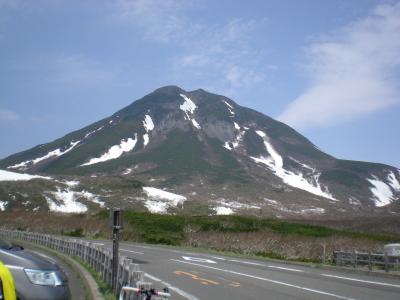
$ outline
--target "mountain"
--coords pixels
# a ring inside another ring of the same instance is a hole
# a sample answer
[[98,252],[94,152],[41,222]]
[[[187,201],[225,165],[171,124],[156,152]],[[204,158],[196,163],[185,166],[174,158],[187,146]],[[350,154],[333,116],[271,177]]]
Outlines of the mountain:
[[[159,212],[210,213],[238,213],[272,216],[337,216],[348,215],[395,214],[400,212],[400,170],[391,166],[375,163],[341,160],[323,152],[306,138],[288,126],[256,111],[239,105],[227,97],[210,93],[201,89],[189,92],[175,86],[167,86],[158,89],[108,117],[56,140],[10,156],[0,161],[0,167],[6,179],[16,173],[42,174],[45,178],[35,178],[24,182],[25,197],[21,197],[21,181],[0,181],[0,201],[6,209],[18,209],[55,210],[71,200],[77,205],[83,203],[91,209],[115,205]],[[28,199],[36,195],[35,207],[21,204]]]

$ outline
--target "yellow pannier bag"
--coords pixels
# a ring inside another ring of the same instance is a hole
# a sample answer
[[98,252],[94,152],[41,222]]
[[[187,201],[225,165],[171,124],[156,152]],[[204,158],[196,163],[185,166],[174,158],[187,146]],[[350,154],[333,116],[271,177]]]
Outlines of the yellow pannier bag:
[[[3,297],[4,300],[16,300],[15,286],[13,277],[8,268],[0,261],[0,285],[1,283],[0,291],[0,296],[4,296]],[[2,291],[3,295],[1,295]]]

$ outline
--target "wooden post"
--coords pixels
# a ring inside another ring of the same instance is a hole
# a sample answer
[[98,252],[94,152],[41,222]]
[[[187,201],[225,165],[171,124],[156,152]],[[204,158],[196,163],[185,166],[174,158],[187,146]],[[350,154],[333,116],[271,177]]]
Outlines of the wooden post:
[[353,268],[356,268],[357,266],[357,251],[355,250],[353,250]]
[[325,264],[326,250],[326,243],[324,243],[323,246],[322,256],[321,260],[322,264]]

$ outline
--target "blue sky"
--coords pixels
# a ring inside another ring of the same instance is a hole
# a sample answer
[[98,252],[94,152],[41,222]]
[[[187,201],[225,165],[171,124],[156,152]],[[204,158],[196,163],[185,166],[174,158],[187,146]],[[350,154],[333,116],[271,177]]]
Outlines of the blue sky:
[[257,110],[287,123],[306,136],[321,149],[339,158],[381,162],[400,167],[400,133],[400,2],[363,0],[220,1],[124,0],[118,1],[0,0],[0,158],[52,140],[107,116],[161,86],[173,84],[188,90],[200,88],[228,96],[240,104]]

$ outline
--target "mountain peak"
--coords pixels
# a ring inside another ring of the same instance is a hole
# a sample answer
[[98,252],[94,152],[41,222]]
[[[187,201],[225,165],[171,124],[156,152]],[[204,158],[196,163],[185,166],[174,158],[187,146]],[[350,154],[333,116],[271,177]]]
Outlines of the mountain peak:
[[155,90],[154,91],[153,93],[172,94],[179,94],[185,92],[187,92],[186,91],[179,87],[174,85],[167,85],[169,86],[164,86],[159,88]]

